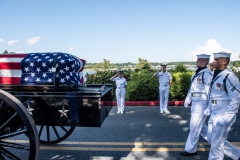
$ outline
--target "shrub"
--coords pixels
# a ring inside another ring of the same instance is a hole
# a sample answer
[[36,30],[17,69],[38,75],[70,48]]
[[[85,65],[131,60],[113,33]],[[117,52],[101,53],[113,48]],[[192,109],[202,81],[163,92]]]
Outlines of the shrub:
[[[127,92],[126,99],[132,101],[142,101],[155,100],[159,100],[159,87],[158,78],[157,78],[153,76],[156,71],[150,70],[137,70],[133,71],[129,70],[125,70],[124,72],[124,76],[127,80],[128,83],[127,88]],[[178,72],[176,73],[172,73],[173,81],[173,83],[170,91],[170,95],[169,100],[174,99],[181,100],[185,99],[188,89],[190,85],[190,79],[193,73],[194,72]],[[116,71],[106,70],[108,71],[98,71],[94,74],[87,74],[87,84],[107,84],[112,83],[113,85],[113,89],[115,92],[116,85],[115,87],[115,83],[110,81],[109,79],[116,74]],[[115,97],[115,93],[113,96]]]
[[186,95],[188,92],[188,90],[190,86],[191,81],[191,77],[193,73],[194,72],[188,72],[180,73],[182,72],[179,72],[172,74],[173,80],[172,86],[170,92],[170,98],[173,99],[181,100],[185,99]]
[[143,71],[139,72],[133,72],[130,76],[130,81],[128,82],[127,89],[127,99],[130,100],[134,101],[139,100],[147,101],[148,100],[156,100],[158,97],[158,81],[154,78],[153,74],[155,73],[147,71],[146,71]]

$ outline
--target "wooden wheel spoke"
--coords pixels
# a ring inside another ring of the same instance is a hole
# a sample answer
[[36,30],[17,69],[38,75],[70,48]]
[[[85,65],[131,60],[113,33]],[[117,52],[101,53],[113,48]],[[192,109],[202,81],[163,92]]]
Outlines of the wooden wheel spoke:
[[38,134],[40,138],[40,135],[41,137],[42,131],[44,126],[42,124],[41,126]]
[[59,126],[67,133],[69,131],[65,128],[64,127],[64,126]]
[[5,159],[2,154],[1,149],[0,152],[0,158],[1,160],[5,160]]
[[60,137],[57,130],[55,126],[52,126],[53,129],[58,139],[60,139]]
[[1,101],[0,106],[0,110],[3,104],[3,101]]
[[2,147],[0,147],[0,151],[2,154],[3,155],[4,155],[9,158],[15,160],[22,160],[9,151]]
[[48,143],[50,141],[50,137],[49,126],[47,124],[46,128],[47,138]]
[[7,142],[1,141],[0,140],[0,145],[6,147],[19,149],[24,150],[29,150],[30,149],[28,145],[24,145],[20,144]]
[[[44,135],[43,133],[40,137],[40,143],[47,144],[55,144],[60,142],[64,140],[71,135],[72,132],[74,131],[75,127],[71,126],[72,127],[66,126],[46,126],[46,132],[44,131]],[[45,129],[44,127],[43,131],[44,129]],[[40,129],[41,131],[41,128]]]
[[4,138],[14,137],[14,136],[22,134],[27,133],[27,131],[25,128],[14,132],[11,132],[7,134],[3,135],[0,136],[0,139],[6,139]]
[[13,115],[4,123],[0,126],[0,130],[2,130],[6,125],[7,127],[7,123],[8,125],[17,115],[16,111],[14,114],[15,115]]

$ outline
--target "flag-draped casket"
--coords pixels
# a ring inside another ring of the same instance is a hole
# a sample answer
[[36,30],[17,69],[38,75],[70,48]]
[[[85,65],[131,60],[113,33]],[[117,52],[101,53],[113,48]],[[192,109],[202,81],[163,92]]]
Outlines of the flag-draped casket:
[[78,58],[72,55],[66,53],[56,52],[48,52],[46,53],[40,53],[18,54],[0,54],[0,84],[53,84],[55,80],[59,84],[68,84],[76,86],[79,84],[83,83],[83,76],[82,72],[87,61]]

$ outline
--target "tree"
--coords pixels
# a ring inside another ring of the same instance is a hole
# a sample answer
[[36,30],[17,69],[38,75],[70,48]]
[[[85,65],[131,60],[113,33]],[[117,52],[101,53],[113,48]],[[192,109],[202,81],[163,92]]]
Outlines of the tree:
[[151,70],[151,63],[145,59],[138,58],[138,64],[136,65],[136,69],[139,70]]
[[183,64],[177,64],[174,70],[174,72],[187,72],[187,69],[185,65]]
[[7,54],[9,52],[6,50],[4,50],[4,54]]
[[240,65],[240,61],[233,61],[232,64],[232,66],[237,67],[239,67]]
[[113,67],[112,66],[109,60],[103,59],[104,61],[99,63],[95,65],[94,69],[97,70],[101,69],[102,70],[107,71],[105,70],[109,70]]

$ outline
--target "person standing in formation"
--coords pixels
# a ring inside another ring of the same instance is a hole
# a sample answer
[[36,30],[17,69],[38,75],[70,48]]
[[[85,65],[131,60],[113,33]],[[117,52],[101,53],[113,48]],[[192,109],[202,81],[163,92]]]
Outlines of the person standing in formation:
[[158,77],[160,86],[159,87],[160,106],[160,113],[166,112],[164,113],[171,113],[168,110],[167,106],[168,106],[169,93],[171,85],[172,85],[172,77],[170,73],[166,71],[166,66],[168,66],[164,63],[162,64],[161,65],[161,70],[159,70],[153,75],[156,77]]
[[232,146],[227,140],[228,134],[230,130],[236,119],[236,114],[238,111],[240,103],[240,85],[238,77],[226,67],[230,61],[230,57],[231,53],[221,52],[217,53],[214,53],[214,59],[213,64],[214,72],[211,83],[210,88],[210,96],[209,105],[204,114],[211,114],[208,123],[208,130],[207,137],[211,145],[209,156],[209,160],[223,160],[225,154],[235,160],[240,160],[240,150],[236,147]]
[[123,76],[123,70],[119,70],[118,69],[117,74],[110,78],[110,81],[115,81],[116,83],[116,95],[117,105],[118,109],[117,114],[121,113],[122,114],[124,113],[125,103],[126,93],[127,87],[126,89],[127,85],[127,81]]

